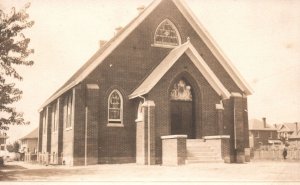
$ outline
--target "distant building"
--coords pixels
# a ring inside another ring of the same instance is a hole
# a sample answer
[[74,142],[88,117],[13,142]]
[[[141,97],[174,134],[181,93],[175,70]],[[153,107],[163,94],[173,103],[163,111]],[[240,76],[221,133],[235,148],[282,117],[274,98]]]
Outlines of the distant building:
[[5,151],[6,149],[6,141],[8,138],[7,134],[5,132],[1,132],[0,130],[0,151]]
[[281,144],[280,140],[278,138],[277,129],[274,127],[268,124],[267,125],[266,118],[261,119],[263,120],[253,119],[249,120],[249,136],[250,148],[255,149],[257,149],[263,146],[266,146],[274,144]]
[[36,153],[38,144],[38,128],[35,129],[25,136],[20,139],[21,143],[21,145],[20,149],[28,153]]
[[300,147],[300,130],[299,126],[300,126],[298,122],[294,122],[296,123],[291,123],[277,124],[276,126],[278,130],[278,136],[281,140],[286,141],[287,141],[292,145],[299,147]]

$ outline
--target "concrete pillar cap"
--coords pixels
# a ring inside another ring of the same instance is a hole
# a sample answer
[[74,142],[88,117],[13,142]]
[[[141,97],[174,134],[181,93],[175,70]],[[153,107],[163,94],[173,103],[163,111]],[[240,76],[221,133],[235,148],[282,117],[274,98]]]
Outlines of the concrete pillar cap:
[[232,92],[231,95],[233,97],[243,97],[242,94],[241,94],[237,92]]
[[216,109],[219,110],[224,110],[224,108],[223,104],[216,104]]
[[161,139],[174,139],[183,138],[187,138],[187,135],[168,135],[166,136],[161,136]]
[[155,105],[154,101],[150,100],[145,101],[142,105],[143,107],[150,106],[155,106]]

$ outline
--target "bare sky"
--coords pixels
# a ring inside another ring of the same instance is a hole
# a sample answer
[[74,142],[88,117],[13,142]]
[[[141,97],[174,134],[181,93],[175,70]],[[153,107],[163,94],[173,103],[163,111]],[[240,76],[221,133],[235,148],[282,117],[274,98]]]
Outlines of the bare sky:
[[[249,118],[256,118],[267,117],[267,122],[271,123],[290,122],[300,121],[300,10],[300,1],[295,0],[185,0],[205,27],[255,91],[253,95],[249,97]],[[52,94],[82,65],[87,61],[98,48],[99,39],[109,40],[113,35],[115,26],[124,26],[137,15],[136,7],[149,4],[152,0],[113,0],[109,1],[99,0],[31,0],[30,17],[35,21],[35,25],[26,34],[32,39],[31,47],[35,49],[35,54],[32,56],[36,64],[32,67],[19,69],[25,79],[19,85],[24,91],[23,99],[15,105],[25,113],[25,118],[31,122],[31,126],[14,127],[8,132],[12,140],[21,137],[37,126],[39,118],[38,111],[39,106]],[[1,0],[0,9],[6,9],[13,5],[19,6],[27,2],[23,0]]]

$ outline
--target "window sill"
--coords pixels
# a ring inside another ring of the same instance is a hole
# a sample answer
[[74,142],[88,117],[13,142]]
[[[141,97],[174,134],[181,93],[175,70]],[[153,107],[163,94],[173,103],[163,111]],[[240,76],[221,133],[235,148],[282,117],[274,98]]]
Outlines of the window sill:
[[124,127],[124,124],[120,123],[109,123],[108,122],[107,127]]
[[177,47],[180,45],[177,46],[173,45],[175,46],[171,45],[168,45],[158,44],[151,44],[152,47],[154,47],[167,48],[172,49]]
[[66,131],[72,130],[72,127],[67,127],[69,128],[65,128],[65,132]]

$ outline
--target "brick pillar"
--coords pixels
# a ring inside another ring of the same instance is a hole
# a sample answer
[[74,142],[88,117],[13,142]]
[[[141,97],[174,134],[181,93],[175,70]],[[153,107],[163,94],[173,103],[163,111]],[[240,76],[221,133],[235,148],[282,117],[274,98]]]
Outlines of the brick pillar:
[[72,116],[74,140],[73,143],[73,165],[76,166],[84,165],[85,159],[85,107],[85,87],[81,84],[80,84],[73,88],[73,99],[72,103],[73,109],[73,114]]
[[46,142],[46,152],[50,153],[51,151],[51,138],[52,126],[51,122],[52,124],[52,109],[49,105],[46,109],[47,114],[46,112],[47,118],[46,116],[47,121],[46,122],[47,124],[46,129],[47,127]]
[[243,100],[242,95],[238,93],[232,93],[233,109],[234,132],[234,145],[236,156],[236,162],[239,163],[244,163],[245,161],[245,153],[244,148],[245,150],[245,144],[244,139],[245,141],[244,124],[244,117]]
[[230,159],[230,137],[229,135],[227,136],[224,137],[224,135],[221,139],[221,145],[222,159],[223,159],[225,163],[229,163],[231,162]]
[[98,139],[99,111],[99,86],[96,84],[87,84],[86,97],[85,122],[85,165],[91,165],[98,164],[98,154],[99,148],[98,143]]
[[244,139],[245,149],[245,160],[246,162],[250,162],[250,151],[249,134],[248,117],[248,109],[247,98],[244,94],[243,96],[243,110],[244,126],[244,135],[245,141]]
[[63,100],[62,98],[58,98],[57,102],[58,108],[57,106],[58,112],[58,124],[57,122],[58,130],[58,154],[57,152],[58,160],[58,164],[62,164],[62,160],[63,146]]
[[41,110],[39,114],[40,118],[39,116],[39,127],[38,131],[39,129],[38,138],[38,153],[41,152],[42,152],[42,145],[43,141],[42,143],[43,133],[43,118],[44,110]]
[[145,128],[145,124],[144,120],[139,119],[141,120],[136,120],[136,162],[137,164],[146,165],[147,163],[147,158],[145,149],[146,151],[147,149],[145,137],[146,133],[145,134],[146,129]]
[[216,117],[218,128],[218,135],[223,135],[224,133],[224,127],[223,120],[224,114],[223,116],[224,112],[224,109],[223,104],[216,104],[216,109],[217,111],[216,115],[217,113]]
[[137,125],[136,130],[136,160],[137,164],[143,164],[154,165],[155,163],[155,105],[153,101],[145,101],[142,106],[143,118],[144,119],[136,120]]
[[184,165],[186,160],[187,151],[186,146],[187,145],[186,143],[187,135],[172,135],[168,136],[161,136],[162,142],[162,164],[165,165],[169,166],[169,165],[173,166],[174,165]]

